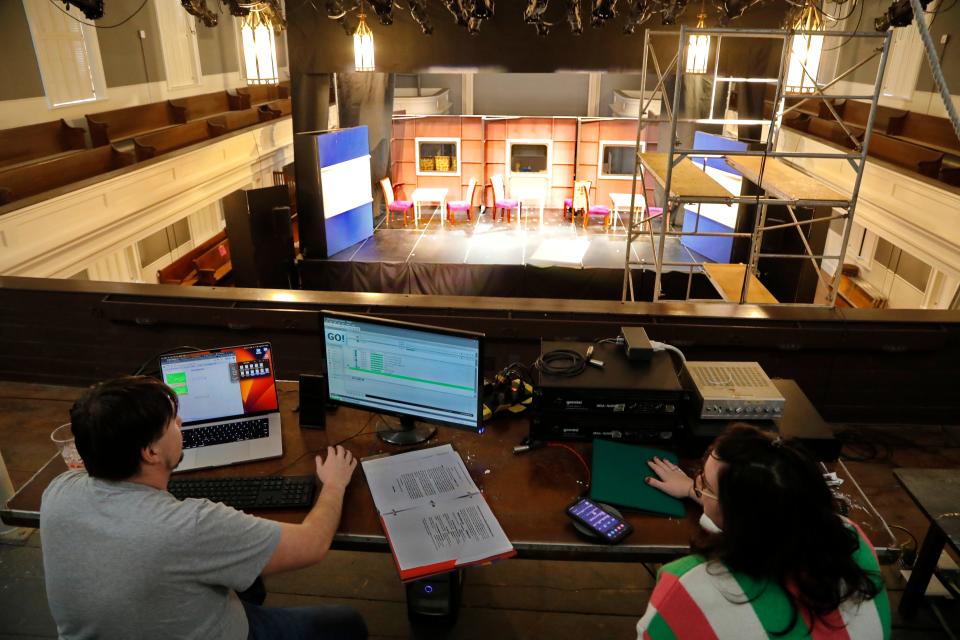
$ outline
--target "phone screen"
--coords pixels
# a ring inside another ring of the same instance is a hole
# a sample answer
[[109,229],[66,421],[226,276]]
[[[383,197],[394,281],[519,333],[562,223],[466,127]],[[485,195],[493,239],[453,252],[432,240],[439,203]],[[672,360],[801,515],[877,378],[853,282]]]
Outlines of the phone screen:
[[580,522],[609,542],[619,541],[632,531],[632,527],[624,521],[608,513],[595,503],[588,499],[582,498],[567,508],[568,516]]

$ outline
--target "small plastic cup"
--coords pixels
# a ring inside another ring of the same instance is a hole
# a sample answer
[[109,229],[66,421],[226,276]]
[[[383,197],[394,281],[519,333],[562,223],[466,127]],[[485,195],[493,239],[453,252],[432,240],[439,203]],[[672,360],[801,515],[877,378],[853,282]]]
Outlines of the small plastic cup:
[[51,439],[57,447],[67,466],[72,469],[80,469],[84,468],[84,463],[77,450],[72,432],[70,422],[56,428],[51,434]]

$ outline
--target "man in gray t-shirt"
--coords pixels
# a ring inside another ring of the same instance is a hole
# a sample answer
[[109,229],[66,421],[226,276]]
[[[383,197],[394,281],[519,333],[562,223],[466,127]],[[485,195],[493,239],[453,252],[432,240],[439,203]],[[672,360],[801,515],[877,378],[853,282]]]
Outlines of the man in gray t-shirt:
[[61,638],[172,638],[227,639],[295,637],[367,638],[363,619],[349,607],[315,607],[299,609],[270,609],[242,602],[234,592],[249,588],[258,576],[317,564],[326,555],[339,522],[343,494],[357,463],[343,447],[329,448],[325,462],[317,455],[316,466],[322,489],[313,508],[300,525],[271,522],[204,499],[178,500],[166,491],[167,481],[183,455],[176,393],[159,381],[144,377],[128,377],[102,383],[89,389],[71,409],[73,432],[87,471],[70,471],[56,478],[45,491],[41,505],[42,541],[48,601]]

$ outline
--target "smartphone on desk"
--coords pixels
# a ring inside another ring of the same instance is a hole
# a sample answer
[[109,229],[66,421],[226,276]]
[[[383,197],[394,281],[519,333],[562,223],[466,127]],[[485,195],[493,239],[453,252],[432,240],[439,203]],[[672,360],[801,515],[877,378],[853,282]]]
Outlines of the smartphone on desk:
[[633,527],[627,522],[607,512],[598,504],[587,498],[579,498],[566,509],[566,513],[570,518],[579,523],[608,543],[617,543],[633,532]]

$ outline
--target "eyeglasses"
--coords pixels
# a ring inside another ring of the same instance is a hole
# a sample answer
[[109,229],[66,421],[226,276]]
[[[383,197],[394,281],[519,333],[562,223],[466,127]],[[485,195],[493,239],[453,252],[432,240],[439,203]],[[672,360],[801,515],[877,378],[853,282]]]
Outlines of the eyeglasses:
[[693,491],[697,498],[698,499],[705,497],[715,500],[719,500],[718,496],[710,490],[705,488],[705,481],[702,468],[694,477]]

